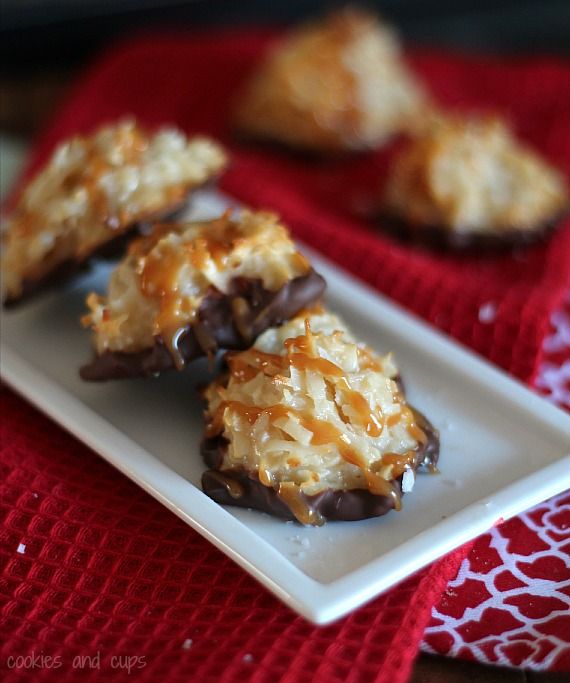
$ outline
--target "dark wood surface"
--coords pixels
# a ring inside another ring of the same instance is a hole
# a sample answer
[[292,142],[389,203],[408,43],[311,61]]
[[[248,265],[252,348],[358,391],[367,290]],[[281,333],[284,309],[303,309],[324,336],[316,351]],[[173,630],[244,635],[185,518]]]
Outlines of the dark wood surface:
[[421,654],[417,659],[412,676],[409,683],[546,683],[567,683],[569,677],[567,673],[540,673],[517,669],[499,667],[485,666],[475,662]]
[[[75,70],[54,70],[44,71],[36,69],[29,71],[23,70],[5,71],[0,78],[0,132],[12,134],[24,140],[32,140],[41,127],[54,113],[58,104],[65,95],[73,78]],[[444,657],[420,654],[415,664],[410,683],[561,683],[569,680],[567,674],[538,673],[516,669],[485,666],[478,663]]]

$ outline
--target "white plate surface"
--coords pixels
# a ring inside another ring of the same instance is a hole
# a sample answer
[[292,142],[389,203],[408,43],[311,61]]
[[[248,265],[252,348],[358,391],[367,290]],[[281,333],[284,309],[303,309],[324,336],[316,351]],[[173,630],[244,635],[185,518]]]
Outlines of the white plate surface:
[[[1,368],[3,379],[197,530],[292,608],[315,623],[325,624],[347,613],[425,565],[496,524],[570,487],[570,417],[499,371],[342,272],[339,267],[314,256],[315,265],[328,281],[327,301],[364,341],[382,352],[394,350],[411,400],[441,431],[440,475],[419,475],[413,492],[404,498],[403,511],[370,521],[330,523],[320,528],[307,528],[252,511],[220,507],[202,493],[199,485],[204,466],[200,459],[201,407],[191,387],[206,377],[206,367],[198,363],[187,373],[171,373],[155,379],[91,384],[80,381],[76,369],[90,357],[89,335],[78,325],[86,292],[94,287],[103,290],[110,267],[104,265],[60,293],[47,295],[25,306],[3,314]],[[216,193],[202,193],[193,206],[193,215],[214,215],[228,203]]]

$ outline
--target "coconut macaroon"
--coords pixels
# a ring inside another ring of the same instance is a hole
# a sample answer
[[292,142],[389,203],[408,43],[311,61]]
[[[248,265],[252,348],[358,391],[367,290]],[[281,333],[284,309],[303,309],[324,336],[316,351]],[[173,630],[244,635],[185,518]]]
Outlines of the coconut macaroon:
[[295,246],[285,226],[272,213],[244,211],[234,218],[229,211],[216,220],[190,223],[156,225],[151,233],[131,243],[126,256],[110,277],[107,296],[89,295],[86,302],[91,312],[81,322],[94,330],[95,359],[80,372],[85,380],[102,380],[133,376],[147,376],[172,368],[182,369],[189,361],[204,355],[214,355],[218,348],[241,349],[249,347],[260,333],[289,319],[304,307],[318,300],[324,291],[325,283]]
[[365,149],[379,146],[388,138],[415,125],[426,98],[420,85],[404,63],[400,44],[393,30],[371,15],[355,9],[344,9],[322,20],[301,27],[290,34],[266,59],[247,85],[236,107],[234,125],[243,136],[279,142],[294,148],[322,152]]
[[353,520],[382,515],[394,508],[400,509],[402,493],[412,490],[416,470],[422,465],[435,466],[439,450],[438,434],[425,418],[407,404],[392,355],[379,356],[363,344],[356,341],[341,320],[324,310],[316,308],[301,312],[296,318],[279,328],[266,331],[248,351],[227,354],[228,372],[206,388],[204,395],[207,403],[205,436],[202,448],[204,459],[211,469],[204,473],[202,483],[204,491],[219,503],[255,508],[305,524],[320,525],[327,520]]
[[13,302],[50,280],[75,270],[89,258],[141,222],[154,218],[165,217],[183,206],[190,191],[206,183],[220,174],[227,163],[225,151],[213,141],[203,137],[189,138],[175,128],[164,128],[153,134],[148,133],[130,119],[117,124],[103,127],[87,137],[75,137],[59,145],[46,165],[24,190],[14,211],[6,223],[2,238],[2,260],[3,300]]
[[437,119],[426,130],[411,140],[394,163],[384,194],[384,217],[388,228],[427,243],[457,247],[521,244],[533,241],[545,234],[569,208],[569,194],[562,175],[532,151],[516,140],[505,123],[496,118],[468,118],[451,117]]

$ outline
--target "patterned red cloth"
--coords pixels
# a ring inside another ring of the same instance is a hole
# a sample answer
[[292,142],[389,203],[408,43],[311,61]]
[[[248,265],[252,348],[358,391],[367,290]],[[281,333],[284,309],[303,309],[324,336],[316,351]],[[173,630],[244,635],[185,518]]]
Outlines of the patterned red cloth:
[[[424,651],[540,670],[570,670],[570,492],[566,492],[493,529],[479,538],[463,562],[457,577],[450,583],[439,604],[435,608],[422,645]],[[555,404],[570,411],[570,290],[563,308],[552,315],[552,331],[544,342],[544,360],[540,365],[536,385]]]
[[[36,680],[77,676],[70,663],[75,653],[95,654],[99,647],[108,674],[128,676],[123,669],[111,669],[110,655],[146,656],[142,676],[155,678],[236,681],[252,674],[254,680],[405,680],[430,610],[461,557],[461,551],[335,625],[324,629],[313,628],[282,607],[225,558],[123,478],[10,394],[7,399],[4,443],[6,536],[1,594],[6,599],[3,658],[26,651],[61,652],[66,659],[60,670],[42,669]],[[373,202],[391,152],[380,152],[322,163],[261,149],[232,146],[234,162],[222,187],[249,204],[277,209],[301,238],[381,290],[527,382],[536,374],[551,312],[560,304],[570,273],[570,230],[568,224],[545,245],[518,253],[483,258],[443,256],[404,246],[386,238],[357,214]],[[87,131],[97,124],[131,112],[150,125],[173,121],[190,132],[207,132],[229,142],[227,110],[238,86],[271,40],[271,36],[249,33],[215,37],[156,36],[122,45],[93,67],[38,145],[30,170],[38,166],[57,141],[75,131]],[[495,108],[511,116],[520,133],[570,174],[570,66],[553,60],[494,61],[418,53],[411,61],[443,104]]]

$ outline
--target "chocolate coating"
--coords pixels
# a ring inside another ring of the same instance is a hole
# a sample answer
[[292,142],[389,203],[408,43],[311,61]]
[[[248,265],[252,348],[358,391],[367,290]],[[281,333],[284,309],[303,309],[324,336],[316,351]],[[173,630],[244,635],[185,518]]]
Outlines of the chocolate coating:
[[483,233],[458,231],[439,226],[414,225],[395,215],[388,213],[380,213],[379,222],[382,229],[393,236],[414,244],[439,250],[483,252],[528,246],[546,239],[556,229],[567,214],[566,212],[530,230],[525,230],[515,227],[507,231]]
[[[201,446],[201,452],[204,460],[210,469],[203,473],[201,482],[204,492],[217,503],[255,509],[288,520],[296,520],[291,510],[279,496],[276,489],[263,485],[259,480],[256,473],[243,470],[220,470],[228,441],[221,435],[204,439]],[[313,496],[299,494],[309,509],[325,520],[332,521],[353,521],[382,516],[394,508],[395,504],[393,497],[374,494],[365,489],[341,490],[327,489]],[[419,447],[413,467],[414,471],[427,467],[433,472],[438,460],[440,443],[438,430],[417,410],[413,409],[417,424],[426,432],[427,443]],[[402,475],[392,482],[402,496]]]
[[66,259],[60,263],[48,272],[37,278],[25,278],[22,282],[20,294],[16,297],[7,297],[3,303],[3,308],[15,308],[24,303],[34,298],[43,292],[54,288],[89,270],[90,266],[89,262],[85,260]]
[[[326,286],[323,278],[312,269],[307,274],[291,280],[276,291],[265,290],[261,280],[241,277],[231,280],[227,294],[211,287],[200,305],[195,322],[187,326],[179,336],[177,348],[185,363],[220,349],[242,350],[249,348],[258,336],[269,327],[278,326],[321,297]],[[156,337],[153,347],[134,353],[106,351],[81,368],[80,375],[84,380],[93,381],[149,376],[175,368],[175,361],[161,337]],[[236,306],[236,302],[242,303],[247,305]]]

